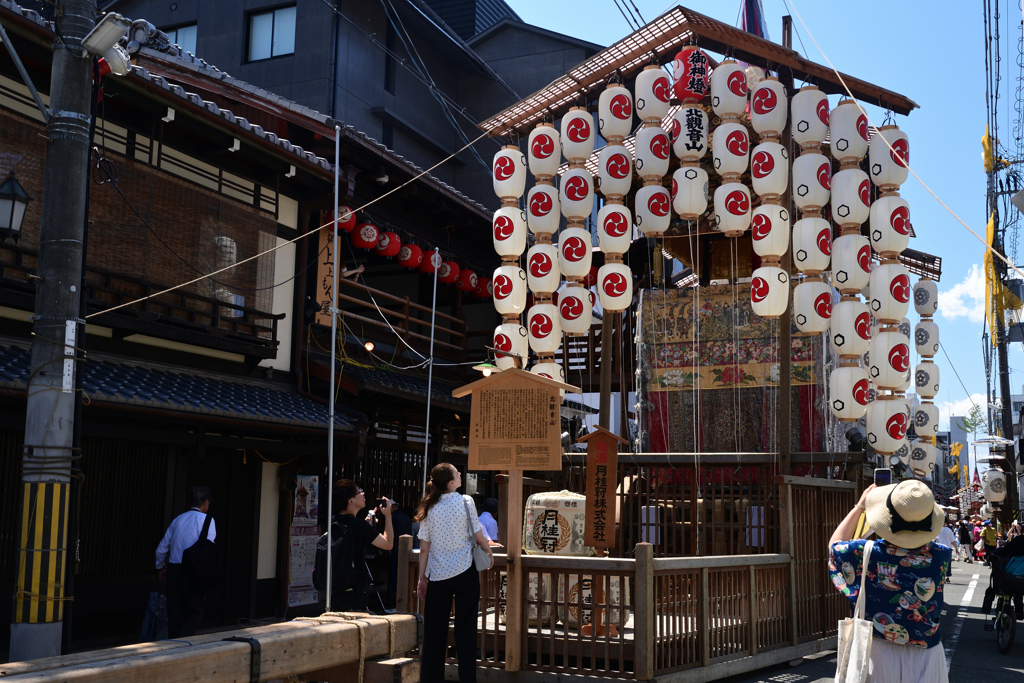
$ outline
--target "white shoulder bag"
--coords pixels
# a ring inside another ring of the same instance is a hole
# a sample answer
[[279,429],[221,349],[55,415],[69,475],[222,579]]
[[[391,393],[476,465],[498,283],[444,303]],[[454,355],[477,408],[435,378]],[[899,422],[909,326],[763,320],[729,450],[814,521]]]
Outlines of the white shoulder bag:
[[491,568],[491,560],[486,550],[477,544],[474,534],[471,527],[471,520],[469,508],[469,501],[464,498],[464,504],[466,509],[467,523],[467,529],[469,533],[469,539],[472,546],[472,553],[473,563],[477,571],[485,571]]
[[874,541],[868,541],[865,545],[862,566],[862,576],[860,590],[853,617],[842,620],[838,625],[838,637],[837,670],[835,676],[835,683],[864,683],[868,679],[871,645],[873,637],[873,623],[863,617],[866,607],[866,579],[868,572],[868,564]]

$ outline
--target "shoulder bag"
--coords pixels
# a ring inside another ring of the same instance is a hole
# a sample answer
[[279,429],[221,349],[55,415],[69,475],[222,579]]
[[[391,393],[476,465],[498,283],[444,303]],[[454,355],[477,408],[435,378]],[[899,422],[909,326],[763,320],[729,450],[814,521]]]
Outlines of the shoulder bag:
[[472,553],[474,565],[477,571],[484,571],[489,569],[491,565],[491,561],[487,552],[476,542],[475,535],[472,530],[469,503],[464,496],[463,498],[467,516],[467,529],[469,533],[469,538],[472,545]]
[[868,541],[865,545],[862,566],[862,576],[859,594],[853,616],[839,622],[838,631],[837,670],[835,676],[835,683],[864,683],[868,678],[870,655],[873,633],[873,623],[863,617],[866,607],[866,580],[870,555],[873,547],[873,541]]

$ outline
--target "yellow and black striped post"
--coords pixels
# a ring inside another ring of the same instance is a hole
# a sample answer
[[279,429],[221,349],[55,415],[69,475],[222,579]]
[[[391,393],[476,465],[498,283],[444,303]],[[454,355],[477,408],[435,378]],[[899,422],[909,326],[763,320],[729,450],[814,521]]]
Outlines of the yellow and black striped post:
[[15,594],[14,624],[42,624],[62,621],[63,615],[65,563],[67,555],[67,513],[70,484],[25,482],[23,487],[17,590]]

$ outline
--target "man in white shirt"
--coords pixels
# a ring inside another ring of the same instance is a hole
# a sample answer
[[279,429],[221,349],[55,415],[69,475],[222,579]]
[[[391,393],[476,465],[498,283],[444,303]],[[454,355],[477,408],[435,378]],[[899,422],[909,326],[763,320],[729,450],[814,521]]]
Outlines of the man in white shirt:
[[[205,486],[196,486],[191,489],[191,508],[173,520],[156,550],[156,568],[161,581],[167,581],[168,638],[188,637],[195,634],[204,616],[206,593],[195,593],[188,584],[182,566],[182,553],[199,540],[210,507],[211,490]],[[215,524],[211,516],[207,538],[214,542],[216,535]]]

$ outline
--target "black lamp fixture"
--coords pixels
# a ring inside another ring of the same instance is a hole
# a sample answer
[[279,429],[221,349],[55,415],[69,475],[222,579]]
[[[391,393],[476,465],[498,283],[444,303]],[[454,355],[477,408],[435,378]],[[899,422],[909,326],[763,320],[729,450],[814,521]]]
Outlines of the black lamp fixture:
[[14,242],[18,242],[21,232],[23,220],[28,203],[32,200],[17,180],[13,170],[0,186],[0,238],[5,240],[9,238]]

